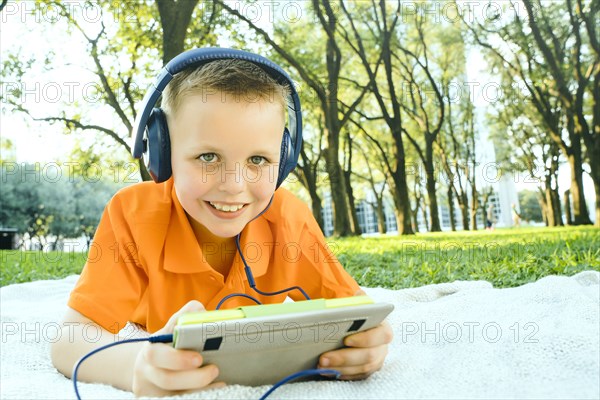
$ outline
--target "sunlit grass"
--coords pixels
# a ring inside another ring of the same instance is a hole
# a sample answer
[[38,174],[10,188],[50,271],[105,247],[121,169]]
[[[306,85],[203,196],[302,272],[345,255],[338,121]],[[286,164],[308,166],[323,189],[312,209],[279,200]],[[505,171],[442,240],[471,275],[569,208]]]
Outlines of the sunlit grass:
[[[488,280],[498,287],[508,287],[517,286],[551,274],[572,275],[580,271],[592,269],[600,271],[600,230],[593,227],[566,227],[562,228],[540,228],[498,229],[493,231],[425,233],[407,237],[391,236],[360,238],[329,239],[330,247],[342,263],[361,285],[372,287],[378,286],[395,289],[458,280]],[[47,279],[57,279],[80,272],[85,262],[85,254],[69,252],[43,252],[0,251],[0,285]]]
[[54,279],[62,278],[72,274],[79,274],[85,263],[87,253],[75,252],[49,251],[51,252],[32,251],[2,250],[0,253],[0,286],[37,280]]
[[414,287],[428,284],[459,280],[488,280],[498,287],[514,287],[552,274],[571,275],[584,270],[600,270],[600,230],[593,227],[566,227],[562,228],[542,228],[498,229],[492,232],[488,231],[418,234],[411,237],[388,236],[375,238],[354,238],[333,240],[331,246],[347,269],[361,285],[394,288]]

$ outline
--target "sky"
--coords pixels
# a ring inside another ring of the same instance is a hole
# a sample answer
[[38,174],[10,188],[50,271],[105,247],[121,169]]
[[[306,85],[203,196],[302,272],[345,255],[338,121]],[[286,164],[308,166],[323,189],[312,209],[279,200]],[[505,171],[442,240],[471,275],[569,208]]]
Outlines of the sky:
[[[120,125],[113,115],[94,102],[92,91],[96,85],[92,75],[86,68],[92,68],[87,56],[86,42],[78,31],[69,35],[64,32],[65,21],[49,8],[33,14],[30,2],[10,2],[0,15],[0,57],[18,50],[22,57],[33,56],[37,60],[32,72],[24,82],[2,82],[1,91],[6,95],[16,85],[25,92],[21,97],[34,115],[39,117],[56,114],[62,110],[61,104],[75,99],[88,105],[87,111],[93,119],[115,119],[115,127]],[[50,125],[46,123],[33,121],[23,113],[5,113],[3,108],[0,123],[0,138],[11,140],[14,146],[17,162],[50,162],[66,159],[75,146],[87,147],[91,145],[98,136],[90,135],[83,136],[65,135],[61,124]],[[463,87],[464,94],[471,90],[478,110],[478,122],[481,139],[481,152],[488,160],[493,161],[493,146],[486,138],[485,120],[486,108],[491,106],[497,93],[495,79],[487,73],[487,68],[480,51],[469,51],[467,63],[467,82]],[[81,8],[78,2],[66,2],[76,14],[83,16],[88,23],[85,27],[89,32],[99,29],[98,10]],[[560,170],[559,187],[561,193],[570,186],[569,167],[564,165]],[[593,185],[589,176],[584,175],[584,184],[589,203],[594,199]],[[515,175],[514,179],[517,190],[527,189],[533,190],[535,185],[524,183],[525,177]],[[261,24],[266,27],[275,10],[263,8]],[[55,69],[44,72],[42,60],[47,57],[52,59]],[[299,13],[296,9],[288,7],[278,11],[292,18]],[[256,11],[247,8],[246,15],[256,15]]]
[[[33,68],[33,73],[27,75],[27,79],[22,82],[2,82],[3,95],[11,96],[10,92],[16,87],[24,91],[20,98],[27,106],[32,108],[33,116],[40,117],[51,115],[53,110],[60,110],[60,103],[74,96],[76,91],[72,82],[89,80],[82,69],[75,66],[85,50],[84,42],[75,34],[69,37],[58,29],[62,21],[58,20],[45,31],[41,29],[56,17],[49,12],[33,14],[30,2],[25,1],[18,4],[10,1],[0,15],[0,49],[3,61],[7,54],[18,50],[23,58],[32,56],[37,60],[43,60],[48,56],[74,65],[46,72],[41,71],[41,62],[37,61]],[[61,126],[33,121],[23,113],[7,113],[3,111],[0,121],[0,133],[1,137],[12,141],[16,151],[16,159],[21,162],[43,162],[64,159],[73,147],[73,138],[64,134]],[[50,51],[57,53],[49,55]],[[61,47],[67,51],[60,51]]]

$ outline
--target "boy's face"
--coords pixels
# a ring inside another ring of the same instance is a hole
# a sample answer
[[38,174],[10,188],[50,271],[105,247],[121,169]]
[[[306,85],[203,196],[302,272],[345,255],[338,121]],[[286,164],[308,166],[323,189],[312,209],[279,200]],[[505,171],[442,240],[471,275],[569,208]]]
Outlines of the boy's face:
[[264,210],[274,192],[277,179],[282,137],[285,122],[281,105],[275,102],[257,101],[249,102],[235,96],[220,94],[209,96],[194,95],[185,98],[175,116],[169,119],[169,130],[171,134],[171,159],[175,188],[179,201],[191,219],[192,224],[198,223],[220,238],[230,238],[241,232],[246,224]]

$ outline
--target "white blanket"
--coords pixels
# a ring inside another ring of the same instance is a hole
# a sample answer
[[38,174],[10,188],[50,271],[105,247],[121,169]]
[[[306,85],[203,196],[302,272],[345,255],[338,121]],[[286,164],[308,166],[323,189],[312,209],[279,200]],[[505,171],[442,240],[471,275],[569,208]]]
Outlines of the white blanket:
[[[588,270],[571,277],[553,276],[516,288],[495,290],[490,283],[482,281],[460,281],[397,291],[375,288],[365,290],[377,300],[395,303],[396,308],[389,319],[396,335],[383,369],[367,380],[358,382],[317,381],[286,384],[273,393],[272,398],[299,399],[465,398],[598,399],[600,395],[600,317],[600,273]],[[74,398],[72,383],[53,368],[49,356],[49,343],[56,339],[58,324],[64,311],[68,294],[77,278],[72,276],[62,280],[33,282],[1,288],[1,376],[0,399],[57,399]],[[202,399],[257,399],[267,390],[268,386],[250,387],[232,385],[222,389],[207,391],[182,397]],[[132,399],[132,394],[99,384],[80,384],[80,391],[83,399]]]

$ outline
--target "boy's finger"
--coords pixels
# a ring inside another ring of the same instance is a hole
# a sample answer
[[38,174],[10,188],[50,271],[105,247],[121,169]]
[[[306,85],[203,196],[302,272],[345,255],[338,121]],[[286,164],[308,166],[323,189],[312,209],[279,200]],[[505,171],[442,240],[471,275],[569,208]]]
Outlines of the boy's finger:
[[206,311],[204,305],[200,302],[196,300],[192,300],[185,304],[182,308],[172,315],[164,327],[159,331],[161,334],[168,333],[172,333],[179,317],[185,313],[194,312],[201,312]]
[[197,352],[189,350],[181,350],[173,348],[171,345],[162,343],[156,343],[146,347],[144,350],[144,357],[147,363],[155,367],[162,369],[176,371],[195,369],[201,366],[203,361],[201,354]]
[[352,367],[360,367],[377,365],[382,364],[388,352],[387,345],[380,345],[382,346],[367,348],[347,348],[325,353],[319,358],[319,368],[332,368],[338,370],[344,374],[347,374],[340,369],[350,368],[357,373],[362,373],[367,371],[362,371],[358,368],[351,368]]
[[351,347],[359,347],[364,348],[378,346],[384,344],[388,344],[392,341],[393,333],[387,321],[384,321],[383,323],[376,327],[349,336],[344,339],[344,345]]
[[150,372],[149,378],[154,384],[162,389],[171,391],[194,390],[204,389],[208,385],[212,383],[217,377],[219,372],[217,367],[213,365],[208,365],[201,368],[183,371],[176,371],[160,369],[157,368]]

